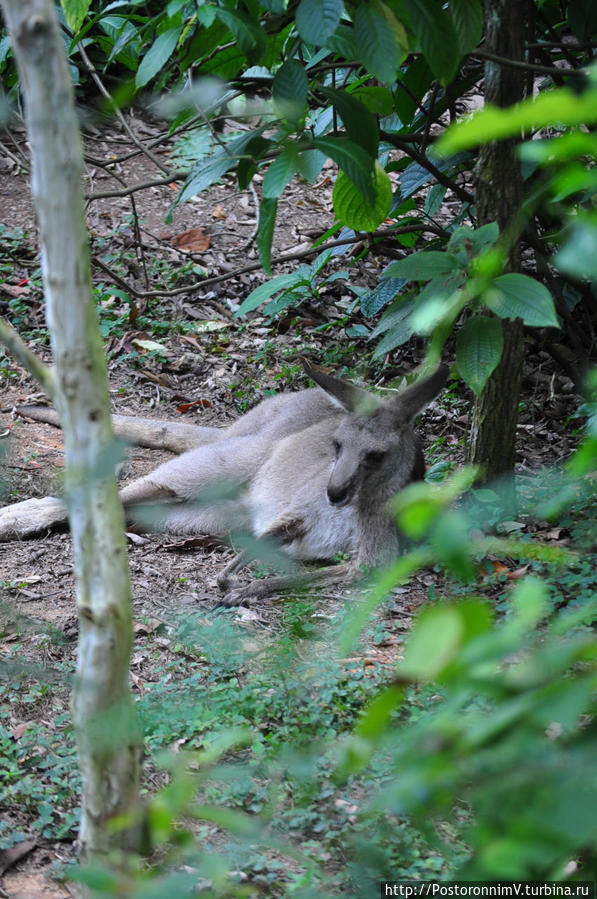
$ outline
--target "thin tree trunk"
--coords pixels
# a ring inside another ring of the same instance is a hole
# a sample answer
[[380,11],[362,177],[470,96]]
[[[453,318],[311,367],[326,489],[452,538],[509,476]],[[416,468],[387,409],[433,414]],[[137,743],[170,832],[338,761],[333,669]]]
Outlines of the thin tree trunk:
[[141,740],[128,683],[132,630],[130,591],[122,509],[117,496],[105,361],[92,294],[90,266],[81,186],[82,150],[74,108],[73,93],[54,5],[48,0],[0,0],[10,34],[24,92],[28,134],[32,155],[32,189],[39,222],[46,313],[55,362],[55,401],[61,416],[66,454],[66,490],[73,546],[80,632],[77,674],[72,700],[72,713],[77,736],[83,787],[79,849],[82,860],[105,853],[114,845],[136,844],[138,823],[131,824],[126,832],[112,833],[107,824],[111,817],[133,815],[138,805],[138,783],[141,754]]
[[[471,461],[482,466],[487,480],[513,471],[514,464],[515,440],[523,355],[523,327],[520,319],[513,322],[502,320],[504,343],[502,358],[480,396],[475,400],[471,437]],[[517,140],[486,143],[481,150],[477,166],[476,208],[479,223],[497,222],[508,244],[508,234],[516,232],[522,203],[522,181],[519,162],[515,152]],[[523,59],[525,0],[485,0],[485,47],[491,53],[514,60]],[[517,70],[488,61],[485,65],[485,102],[506,108],[523,98],[524,80]],[[511,243],[508,264],[509,271],[518,271],[520,263],[519,243],[515,236]]]

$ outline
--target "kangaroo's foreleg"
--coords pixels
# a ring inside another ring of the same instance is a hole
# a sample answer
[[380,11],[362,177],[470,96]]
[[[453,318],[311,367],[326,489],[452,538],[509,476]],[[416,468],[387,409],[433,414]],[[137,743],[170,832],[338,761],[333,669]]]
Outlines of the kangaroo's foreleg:
[[218,602],[219,606],[231,607],[239,605],[250,605],[253,601],[293,591],[299,592],[308,586],[342,585],[346,586],[357,580],[361,572],[359,568],[351,562],[330,566],[312,571],[303,571],[295,575],[287,575],[255,580],[248,585],[232,589]]
[[121,499],[126,506],[162,498],[167,498],[181,503],[201,499],[209,491],[215,503],[226,498],[224,494],[229,488],[246,484],[261,464],[270,447],[268,440],[254,435],[249,436],[221,439],[197,448],[164,463],[148,474],[130,484],[121,491]]

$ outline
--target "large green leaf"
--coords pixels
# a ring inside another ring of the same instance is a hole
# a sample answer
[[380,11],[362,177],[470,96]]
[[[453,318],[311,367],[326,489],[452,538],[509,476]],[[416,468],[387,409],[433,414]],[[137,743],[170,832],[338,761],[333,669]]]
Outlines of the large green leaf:
[[75,33],[80,29],[91,4],[91,0],[61,0],[61,4],[68,27]]
[[159,35],[142,59],[136,74],[135,83],[137,88],[142,87],[150,81],[161,69],[170,58],[177,44],[180,35],[182,31],[182,27],[178,27],[167,30]]
[[304,115],[308,91],[308,79],[304,66],[296,60],[290,58],[280,67],[273,81],[272,92],[274,105],[279,115],[290,122],[298,122]]
[[374,172],[374,161],[368,153],[358,144],[346,138],[340,137],[318,137],[313,140],[313,147],[323,152],[334,160],[370,204],[375,203]]
[[354,25],[354,40],[355,48],[358,58],[375,77],[382,81],[390,83],[394,82],[401,59],[401,53],[399,43],[386,18],[368,3],[359,3],[356,8],[353,21]]
[[503,343],[503,336],[501,324],[498,319],[482,315],[475,315],[467,321],[459,331],[456,340],[456,362],[459,373],[476,395],[480,395],[487,381],[496,367],[502,355]]
[[375,117],[364,104],[346,92],[330,88],[322,88],[321,93],[332,102],[344,124],[348,137],[363,147],[373,158],[377,159],[378,143],[378,127]]
[[390,264],[384,271],[382,279],[399,277],[411,280],[430,280],[437,277],[449,276],[460,269],[457,258],[451,254],[438,251],[421,251]]
[[400,676],[428,681],[437,676],[455,657],[462,644],[465,630],[460,609],[453,605],[445,604],[426,609],[421,614],[408,641],[403,660],[399,667]]
[[297,154],[294,148],[286,148],[270,165],[266,173],[263,184],[263,198],[272,199],[279,197],[288,183],[291,181],[297,170]]
[[336,29],[340,21],[343,8],[342,0],[301,0],[296,13],[296,25],[302,39],[317,46],[323,46]]
[[451,18],[438,0],[403,0],[422,51],[434,74],[443,85],[448,84],[453,78],[456,73],[460,57],[459,41]]
[[260,260],[263,268],[267,274],[271,273],[271,252],[277,209],[277,199],[272,199],[264,198],[260,206],[257,239]]
[[467,54],[477,47],[482,37],[483,23],[483,11],[479,0],[449,0],[448,7],[457,33],[460,52],[463,55]]
[[374,231],[389,214],[392,202],[392,187],[389,177],[376,160],[375,165],[374,186],[375,196],[373,204],[369,204],[361,193],[343,171],[339,171],[333,191],[333,204],[336,215],[344,225],[357,231]]
[[559,327],[552,297],[548,289],[542,284],[527,275],[511,273],[499,277],[494,280],[491,287],[484,296],[484,302],[494,313],[502,318],[511,319],[521,318],[525,325],[536,327]]

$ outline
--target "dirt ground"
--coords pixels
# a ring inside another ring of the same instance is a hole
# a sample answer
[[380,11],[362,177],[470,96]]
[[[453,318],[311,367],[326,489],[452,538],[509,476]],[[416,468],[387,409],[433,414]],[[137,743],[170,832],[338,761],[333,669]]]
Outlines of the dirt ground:
[[[342,327],[318,330],[324,322],[338,320],[354,297],[340,280],[325,300],[304,305],[295,325],[285,321],[274,330],[259,314],[241,323],[231,317],[241,301],[264,277],[258,269],[205,288],[195,285],[176,296],[162,299],[158,318],[179,317],[198,326],[184,333],[153,337],[138,330],[133,315],[126,333],[108,337],[110,391],[115,413],[225,425],[270,391],[300,384],[295,377],[298,353],[311,346],[314,361],[330,361],[332,345],[339,364],[359,368],[359,344],[346,340]],[[171,225],[163,222],[175,194],[173,185],[152,186],[134,195],[143,248],[136,251],[124,281],[145,292],[144,266],[155,257],[172,266],[194,262],[210,276],[230,272],[257,261],[255,197],[251,191],[240,192],[229,179],[175,210]],[[26,658],[43,662],[45,652],[64,660],[75,656],[77,627],[69,533],[54,532],[37,539],[0,543],[0,578],[5,592],[2,652],[18,637]],[[134,690],[142,689],[143,680],[152,676],[147,634],[188,610],[208,612],[219,594],[214,579],[232,553],[227,547],[158,535],[131,535],[129,544],[134,613],[139,644],[135,648],[132,671]],[[19,365],[0,356],[0,435],[6,503],[60,491],[63,451],[59,430],[15,415],[16,405],[42,399],[36,385]],[[566,456],[574,443],[562,423],[576,406],[570,385],[545,354],[532,353],[525,379],[525,413],[520,427],[519,467],[524,470]],[[31,254],[16,255],[8,292],[0,283],[0,313],[10,313],[9,300],[19,296],[28,308],[28,328],[44,325],[41,297],[30,281],[36,262],[37,241],[28,176],[14,161],[24,149],[24,133],[17,131],[0,143],[0,226],[27,231]],[[280,201],[273,256],[302,249],[333,223],[330,171],[324,171],[317,185],[292,185]],[[155,179],[161,175],[144,155],[136,155],[118,164],[118,181],[109,174],[104,164],[135,149],[118,128],[86,134],[85,191],[95,193]],[[0,895],[18,899],[37,899],[71,895],[69,889],[46,879],[47,866],[72,855],[72,844],[47,844],[40,839],[25,858],[4,864]],[[94,256],[117,255],[136,243],[129,197],[105,197],[89,204],[88,221]],[[461,460],[468,426],[464,391],[449,404],[433,403],[423,418],[426,445],[442,442],[444,453]],[[425,575],[398,595],[397,627],[405,627],[427,592]],[[167,457],[165,453],[131,448],[121,475],[123,483],[145,472]],[[275,627],[276,601],[237,614],[252,629]],[[371,257],[350,270],[356,284],[372,287],[385,261]],[[151,337],[163,345],[163,354],[130,360],[136,341]],[[415,366],[412,346],[392,357],[389,367],[394,375]],[[206,249],[180,250],[180,234],[199,227]],[[61,632],[65,642],[48,650],[38,636],[49,625]],[[138,120],[133,123],[142,139],[151,140],[160,126]],[[154,154],[169,165],[169,143],[155,147]],[[331,609],[344,600],[340,592],[320,600]],[[155,635],[162,653],[172,652],[167,637]],[[49,350],[33,338],[34,349],[48,362]],[[96,265],[94,279],[110,283],[110,277]],[[16,624],[21,616],[34,624],[22,632]],[[202,330],[201,323],[219,321],[219,330]],[[16,715],[8,724],[16,733],[22,721]],[[294,269],[296,262],[275,269],[274,274]],[[138,297],[136,315],[143,312],[146,300]],[[117,309],[124,302],[116,295],[109,302]],[[388,651],[371,647],[372,654]]]

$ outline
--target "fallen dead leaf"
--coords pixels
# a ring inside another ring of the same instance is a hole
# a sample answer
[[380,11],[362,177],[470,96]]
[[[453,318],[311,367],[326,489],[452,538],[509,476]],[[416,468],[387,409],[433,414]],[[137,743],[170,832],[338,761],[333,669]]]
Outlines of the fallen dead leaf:
[[163,623],[161,620],[154,618],[147,618],[146,620],[137,622],[134,626],[134,633],[137,635],[148,635],[155,632]]
[[208,399],[201,398],[194,401],[186,402],[181,403],[175,407],[175,411],[182,414],[187,412],[191,409],[199,407],[200,408],[211,408],[212,404]]
[[28,728],[35,725],[36,721],[27,721],[15,726],[9,731],[15,740],[20,740]]
[[175,247],[191,252],[202,253],[208,250],[210,245],[210,238],[202,229],[197,227],[188,230],[179,234],[172,238],[171,242]]
[[154,351],[166,355],[171,352],[166,346],[154,340],[138,338],[134,338],[131,342],[135,347],[149,352]]
[[227,215],[221,204],[217,204],[212,211],[212,217],[218,219],[226,219]]

